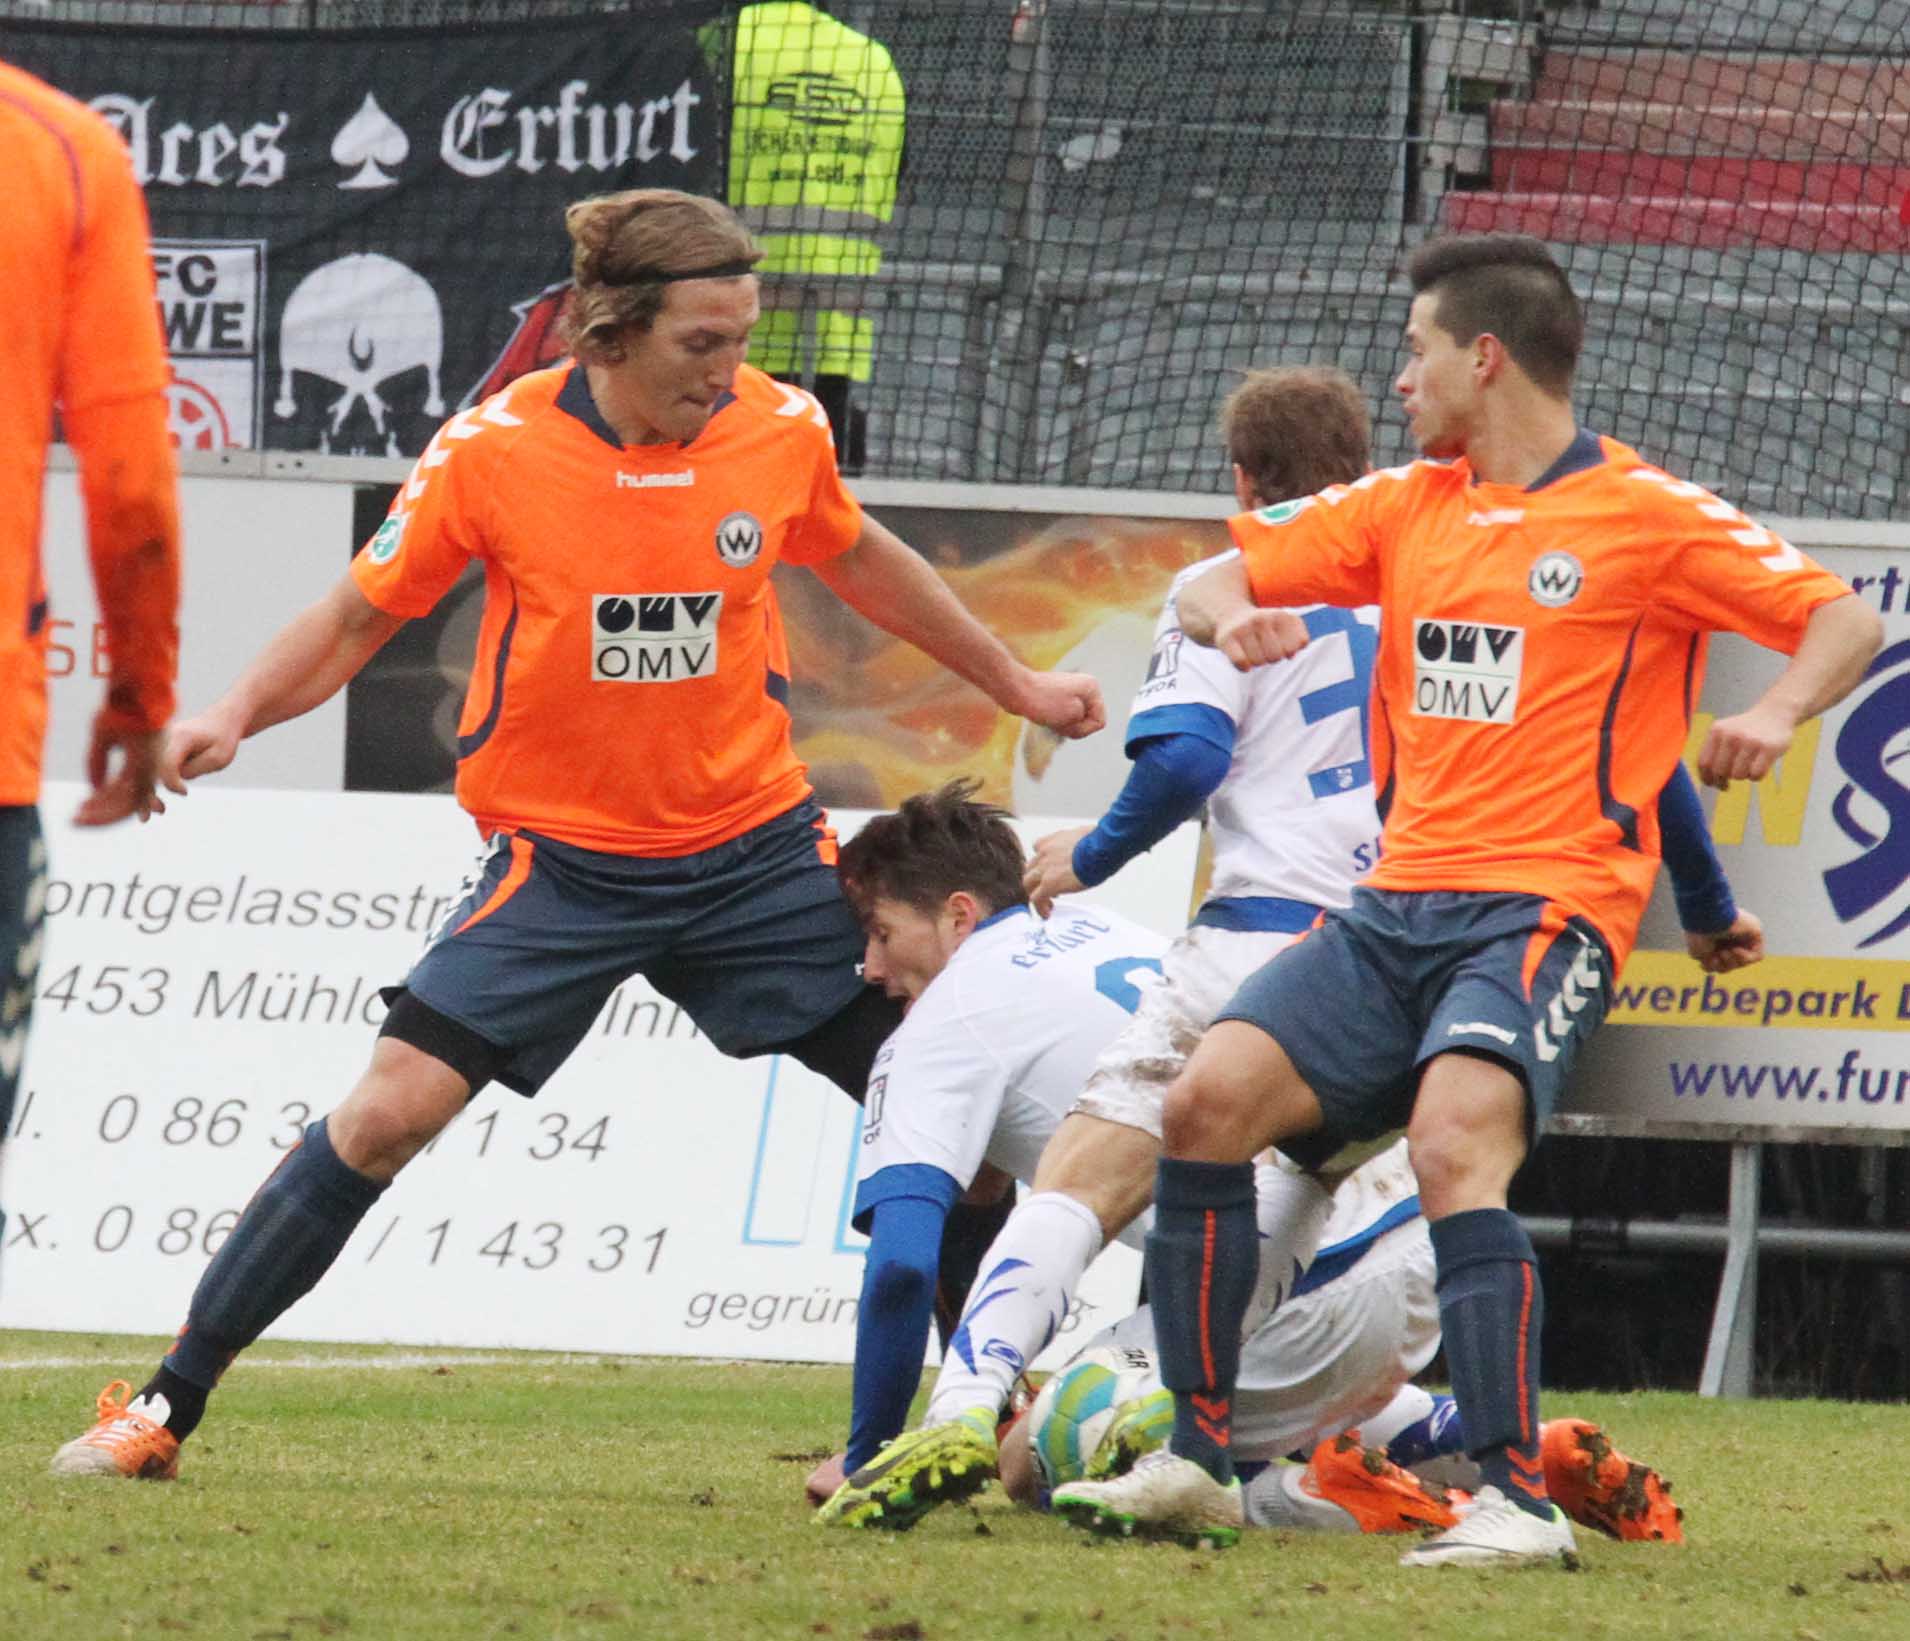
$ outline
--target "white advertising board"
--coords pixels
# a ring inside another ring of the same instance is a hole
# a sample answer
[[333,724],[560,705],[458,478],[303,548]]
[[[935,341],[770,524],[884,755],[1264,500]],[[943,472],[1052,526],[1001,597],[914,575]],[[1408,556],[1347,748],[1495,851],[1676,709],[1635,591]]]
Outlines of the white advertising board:
[[[181,647],[178,695],[182,716],[210,706],[269,637],[344,575],[350,554],[353,498],[349,485],[290,484],[266,479],[187,476],[180,480],[182,555]],[[105,641],[87,557],[86,532],[77,472],[67,467],[47,474],[42,548],[50,600],[49,666],[50,720],[44,768],[51,778],[77,780],[83,775],[92,719],[104,696]],[[342,695],[247,746],[240,769],[208,780],[278,788],[337,790],[343,782],[346,706]]]
[[[247,1198],[308,1121],[335,1105],[363,1069],[382,1010],[376,989],[401,977],[478,847],[472,826],[448,797],[197,789],[152,829],[83,832],[63,824],[80,790],[51,786],[46,805],[53,868],[41,990],[6,1166],[7,1244],[0,1266],[0,1326],[169,1333],[182,1322],[192,1287]],[[587,1041],[534,1102],[492,1087],[405,1172],[366,1218],[331,1274],[274,1329],[279,1337],[835,1361],[851,1359],[863,1240],[849,1226],[861,1113],[833,1086],[783,1057],[738,1062],[721,1057],[675,1007],[634,981],[613,997]],[[1097,892],[1096,898],[1166,932],[1185,924],[1197,839],[1189,826]],[[1133,1304],[1140,1256],[1118,1245],[1092,1271],[1069,1336],[1081,1338]],[[1030,836],[1064,823],[1026,822]],[[863,817],[835,817],[845,835]]]

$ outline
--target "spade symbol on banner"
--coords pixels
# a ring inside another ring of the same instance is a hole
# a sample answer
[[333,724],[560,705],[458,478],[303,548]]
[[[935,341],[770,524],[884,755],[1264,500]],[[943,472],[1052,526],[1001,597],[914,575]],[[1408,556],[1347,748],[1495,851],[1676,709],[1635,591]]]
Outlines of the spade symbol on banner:
[[409,142],[402,128],[387,116],[371,93],[367,94],[357,112],[344,124],[334,138],[330,150],[334,162],[344,168],[358,167],[354,174],[335,185],[341,189],[371,189],[391,186],[396,180],[380,167],[400,165],[409,153]]

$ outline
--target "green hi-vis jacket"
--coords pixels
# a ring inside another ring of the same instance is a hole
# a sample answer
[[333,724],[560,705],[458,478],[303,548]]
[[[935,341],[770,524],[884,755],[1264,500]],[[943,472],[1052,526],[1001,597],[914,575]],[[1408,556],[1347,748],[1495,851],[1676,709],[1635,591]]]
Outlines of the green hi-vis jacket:
[[[880,268],[882,251],[871,237],[893,218],[904,145],[906,95],[887,48],[802,2],[746,5],[737,18],[732,73],[732,116],[728,198],[766,250],[757,271],[837,281],[866,278]],[[822,373],[866,381],[871,373],[874,325],[857,302],[844,302],[842,285],[820,293],[770,280],[764,284],[764,316],[751,337],[750,363],[772,374]]]

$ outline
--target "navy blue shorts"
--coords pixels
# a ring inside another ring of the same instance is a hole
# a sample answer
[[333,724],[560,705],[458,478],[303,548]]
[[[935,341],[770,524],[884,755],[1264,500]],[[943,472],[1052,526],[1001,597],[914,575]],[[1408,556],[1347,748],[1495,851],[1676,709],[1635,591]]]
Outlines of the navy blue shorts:
[[636,974],[685,1011],[719,1050],[734,1057],[760,1053],[802,1036],[840,1012],[864,987],[859,971],[865,936],[840,890],[823,813],[811,799],[727,843],[680,858],[640,858],[592,851],[526,831],[499,834],[479,876],[446,918],[404,983],[418,999],[508,1053],[497,1079],[521,1093],[535,1093],[584,1037],[616,986]]
[[1441,1052],[1464,1051],[1499,1061],[1521,1079],[1527,1094],[1528,1143],[1551,1112],[1582,1046],[1610,1004],[1611,963],[1603,940],[1592,925],[1537,895],[1450,891],[1404,892],[1359,887],[1348,909],[1327,912],[1321,924],[1249,977],[1218,1018],[1244,1020],[1274,1037],[1318,1098],[1326,1116],[1324,1132],[1291,1145],[1297,1160],[1316,1163],[1344,1143],[1375,1139],[1407,1125],[1422,1067]]

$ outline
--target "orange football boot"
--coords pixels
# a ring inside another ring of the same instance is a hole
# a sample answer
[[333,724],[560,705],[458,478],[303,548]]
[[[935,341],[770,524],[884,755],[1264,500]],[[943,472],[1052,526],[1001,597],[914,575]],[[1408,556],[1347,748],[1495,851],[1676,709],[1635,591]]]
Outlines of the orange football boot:
[[1429,1485],[1408,1470],[1387,1459],[1382,1449],[1363,1447],[1355,1430],[1321,1441],[1310,1456],[1299,1483],[1300,1491],[1338,1506],[1352,1516],[1362,1533],[1397,1533],[1447,1529],[1457,1524],[1459,1507],[1470,1501],[1464,1492]]
[[179,1440],[150,1415],[153,1410],[131,1407],[132,1387],[127,1381],[114,1380],[97,1397],[98,1422],[87,1433],[64,1444],[52,1459],[51,1472],[58,1475],[116,1475],[135,1479],[168,1480],[177,1478]]
[[1541,1425],[1541,1454],[1548,1493],[1571,1519],[1620,1540],[1682,1543],[1682,1510],[1670,1500],[1670,1485],[1654,1470],[1619,1452],[1596,1424],[1580,1419],[1563,1418],[1546,1421]]

